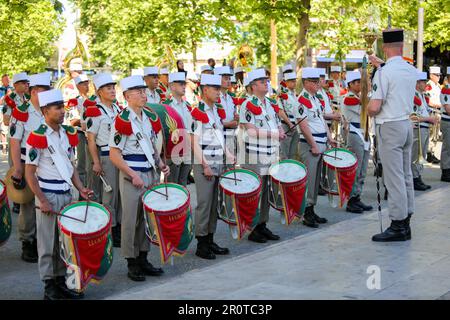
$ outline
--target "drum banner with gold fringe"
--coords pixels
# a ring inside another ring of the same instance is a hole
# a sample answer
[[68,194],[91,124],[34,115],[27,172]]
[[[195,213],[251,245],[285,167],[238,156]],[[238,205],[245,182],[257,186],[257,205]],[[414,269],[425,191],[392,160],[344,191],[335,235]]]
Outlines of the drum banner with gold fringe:
[[349,169],[344,170],[340,169],[336,169],[336,177],[337,185],[339,196],[339,207],[342,208],[350,196],[353,186],[356,175],[357,168],[357,164]]
[[147,224],[147,235],[152,243],[160,248],[160,254],[162,263],[166,263],[172,255],[180,256],[184,255],[188,247],[194,236],[193,223],[191,212],[189,192],[183,186],[173,183],[169,183],[166,185],[170,188],[175,188],[186,193],[187,199],[182,205],[175,209],[166,211],[162,211],[154,210],[145,204],[145,199],[147,195],[155,190],[161,193],[165,193],[165,184],[160,184],[154,186],[144,193],[143,198],[144,207],[146,214],[145,216]]
[[6,195],[6,187],[3,181],[0,180],[0,187],[1,191],[0,196],[0,246],[6,243],[10,236],[12,227],[11,215],[8,201],[8,197]]
[[100,204],[95,202],[89,202],[89,207],[95,207],[103,211],[108,214],[109,220],[107,224],[99,230],[95,232],[86,234],[78,234],[70,231],[61,223],[61,219],[69,210],[79,206],[86,207],[86,201],[80,201],[69,205],[62,209],[61,214],[58,218],[58,225],[60,232],[61,256],[67,267],[69,282],[72,274],[76,275],[73,284],[73,289],[77,291],[84,291],[90,281],[99,282],[105,276],[112,264],[113,260],[113,253],[112,240],[110,231],[111,225],[111,216],[108,210]]

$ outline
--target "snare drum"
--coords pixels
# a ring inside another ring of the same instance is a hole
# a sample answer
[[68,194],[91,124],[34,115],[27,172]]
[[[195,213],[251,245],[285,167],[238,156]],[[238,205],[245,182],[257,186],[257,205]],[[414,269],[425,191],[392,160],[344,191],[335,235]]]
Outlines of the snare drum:
[[[358,163],[356,156],[349,150],[342,148],[334,148],[324,152],[323,160],[325,167],[325,181],[324,189],[328,194],[329,201],[332,207],[338,207],[342,208],[344,204],[348,199],[351,193],[353,186],[356,174]],[[339,196],[338,201],[335,196]]]
[[61,216],[58,216],[58,224],[61,250],[60,254],[68,269],[68,281],[73,281],[67,285],[77,291],[84,291],[90,281],[99,282],[106,274],[112,264],[113,258],[113,253],[112,240],[110,232],[111,226],[111,214],[105,207],[100,204],[95,202],[79,201],[68,205],[62,209]]
[[[145,212],[146,226],[147,235],[150,241],[159,247],[162,263],[166,263],[173,254],[179,256],[184,255],[194,235],[192,218],[190,204],[190,195],[188,190],[179,184],[171,183],[161,184],[153,186],[141,196]],[[166,195],[166,185],[167,187],[167,198]]]
[[281,212],[281,223],[289,225],[293,222],[295,218],[300,217],[303,213],[306,205],[305,198],[307,187],[307,170],[305,165],[298,161],[290,159],[286,159],[272,165],[269,169],[270,180],[269,195],[269,204],[275,209]]
[[11,219],[11,215],[7,195],[6,190],[6,186],[4,182],[0,180],[0,246],[6,243],[10,236],[11,232],[11,226],[12,224]]
[[219,206],[219,218],[229,225],[232,238],[240,240],[244,236],[246,232],[251,232],[259,220],[259,213],[258,208],[261,191],[261,179],[256,173],[250,170],[249,169],[232,169],[225,172],[222,176],[219,181],[222,202]]

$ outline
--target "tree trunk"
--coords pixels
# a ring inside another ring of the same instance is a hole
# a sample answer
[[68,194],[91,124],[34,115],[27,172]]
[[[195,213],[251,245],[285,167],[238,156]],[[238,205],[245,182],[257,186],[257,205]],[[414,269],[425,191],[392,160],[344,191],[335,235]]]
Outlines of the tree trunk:
[[270,69],[271,75],[271,84],[273,88],[277,89],[278,84],[277,81],[277,31],[275,22],[274,18],[270,20],[271,40],[271,71]]
[[195,40],[192,40],[192,47],[193,63],[193,67],[194,71],[196,70],[197,56],[197,44]]
[[299,30],[297,36],[297,44],[296,57],[297,71],[305,65],[307,49],[307,35],[310,24],[309,17],[309,12],[311,5],[311,0],[301,0],[302,6],[304,9],[298,18]]

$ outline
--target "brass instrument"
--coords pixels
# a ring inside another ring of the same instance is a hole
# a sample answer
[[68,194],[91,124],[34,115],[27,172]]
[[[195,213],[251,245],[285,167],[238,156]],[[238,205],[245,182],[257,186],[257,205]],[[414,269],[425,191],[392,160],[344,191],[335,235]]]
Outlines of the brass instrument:
[[159,68],[164,68],[168,67],[169,71],[173,70],[177,70],[176,59],[174,54],[173,51],[169,45],[166,45],[165,49],[165,53],[161,58],[156,65]]
[[251,68],[254,64],[255,58],[254,54],[254,50],[247,44],[242,44],[238,51],[238,62],[235,66],[240,66],[244,68],[246,70]]
[[415,112],[410,115],[417,117],[417,120],[415,121],[413,120],[412,122],[417,124],[418,128],[418,159],[414,161],[414,164],[419,165],[423,165],[427,163],[427,162],[423,156],[421,136],[421,133],[420,122],[418,118],[421,116]]

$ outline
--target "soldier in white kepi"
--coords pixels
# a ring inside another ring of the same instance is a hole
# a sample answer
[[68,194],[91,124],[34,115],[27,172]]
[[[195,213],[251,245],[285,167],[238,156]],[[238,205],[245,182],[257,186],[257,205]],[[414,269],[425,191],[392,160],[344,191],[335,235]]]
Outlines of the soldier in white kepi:
[[127,107],[117,116],[111,129],[110,142],[110,158],[113,164],[120,170],[119,177],[119,186],[122,209],[121,240],[121,248],[122,254],[128,262],[128,277],[134,281],[145,281],[145,275],[156,276],[163,274],[163,269],[153,267],[147,260],[147,254],[150,249],[150,245],[146,235],[144,212],[141,196],[144,189],[159,182],[156,172],[157,167],[167,176],[170,172],[169,167],[161,160],[156,148],[152,141],[155,134],[152,127],[151,118],[155,114],[145,106],[147,99],[145,91],[146,86],[141,76],[130,76],[121,80],[120,84],[127,102]]
[[383,32],[383,50],[388,59],[383,67],[379,67],[380,62],[378,58],[369,57],[370,61],[378,68],[373,78],[372,95],[368,107],[369,116],[375,117],[377,141],[377,147],[382,164],[384,181],[389,194],[388,204],[390,217],[392,221],[390,227],[383,232],[372,237],[373,241],[381,242],[396,241],[405,241],[411,239],[410,219],[414,211],[414,196],[413,181],[411,169],[411,152],[413,141],[412,127],[409,118],[412,111],[417,77],[417,70],[402,58],[403,50],[403,30],[391,29]]
[[66,284],[66,267],[60,255],[59,233],[57,223],[57,213],[72,201],[72,186],[76,187],[83,199],[88,199],[92,191],[84,187],[74,166],[74,151],[78,141],[78,135],[76,129],[70,126],[62,126],[65,111],[63,98],[61,90],[42,91],[38,95],[40,107],[46,121],[30,134],[27,141],[26,172],[26,179],[36,197],[37,212],[36,216],[39,260],[38,266],[41,280],[45,282],[45,290],[44,299],[52,300],[63,299],[78,299],[83,297],[83,293],[78,293],[69,289]]
[[171,158],[168,162],[171,174],[168,178],[168,181],[180,184],[186,186],[188,182],[188,177],[191,170],[191,158],[190,135],[192,131],[192,117],[190,112],[192,107],[187,101],[183,99],[186,89],[186,76],[185,72],[169,73],[169,87],[172,94],[172,98],[162,102],[168,105],[175,109],[183,121],[184,129],[182,135],[185,142],[189,141],[184,144],[184,150],[174,149],[177,151],[172,153]]
[[[35,74],[30,76],[30,86],[31,96],[30,100],[25,102],[21,105],[15,107],[12,111],[10,127],[10,149],[14,170],[11,177],[15,185],[19,186],[25,184],[24,176],[24,172],[26,156],[26,142],[30,133],[37,129],[44,121],[43,115],[39,106],[38,93],[45,91],[50,89],[50,74],[46,72],[45,73]],[[19,237],[22,242],[22,260],[29,262],[37,262],[38,258],[37,254],[36,231],[36,215],[34,198],[29,203],[21,203],[18,223],[19,231]]]
[[[433,112],[438,112],[442,109],[442,105],[440,97],[441,97],[441,87],[439,82],[441,74],[441,68],[438,66],[429,66],[429,80],[426,86],[426,95],[429,99],[428,103],[429,111]],[[437,144],[433,143],[429,145],[429,149],[427,153],[427,161],[435,164],[439,164],[440,160],[435,156],[435,151]]]
[[[110,74],[106,73],[98,73],[93,79],[99,102],[96,105],[87,107],[85,111],[89,152],[93,161],[92,172],[89,174],[94,174],[99,179],[103,178],[105,182],[101,184],[101,203],[110,211],[112,218],[112,234],[114,247],[120,247],[121,239],[120,233],[121,213],[119,190],[119,174],[118,170],[111,162],[109,156],[109,143],[111,132],[116,116],[121,112],[121,108],[115,103],[116,95],[115,82]],[[109,187],[105,188],[104,184]],[[112,190],[108,190],[110,186]]]
[[26,101],[30,99],[29,92],[29,78],[26,72],[21,72],[13,75],[12,83],[13,83],[14,90],[10,93],[4,97],[4,102],[2,111],[3,115],[3,124],[9,127],[11,114],[13,109],[17,106],[22,105]]
[[159,83],[159,79],[158,77],[159,71],[158,67],[147,67],[143,68],[144,80],[147,86],[146,90],[147,102],[150,103],[154,103],[159,104],[161,101],[161,97],[159,93],[158,87]]
[[447,84],[442,89],[440,98],[443,109],[442,111],[441,124],[442,137],[443,141],[441,155],[441,171],[442,169],[441,181],[450,182],[450,67],[447,67]]
[[279,141],[285,139],[286,136],[277,115],[279,111],[278,105],[273,104],[266,95],[269,89],[268,78],[265,70],[261,68],[252,71],[248,73],[249,86],[251,86],[253,95],[249,97],[243,103],[240,109],[240,122],[243,133],[243,141],[245,145],[245,161],[240,166],[254,171],[261,176],[262,186],[259,208],[260,217],[257,225],[247,239],[255,242],[264,243],[268,240],[280,240],[279,236],[271,232],[267,227],[269,216],[270,207],[269,202],[269,179],[268,170],[271,164],[278,160],[279,148]]
[[194,161],[193,170],[194,174],[197,199],[197,205],[195,209],[195,236],[198,242],[197,245],[196,255],[201,258],[210,260],[216,258],[216,255],[224,255],[229,254],[229,249],[221,247],[214,242],[214,234],[216,231],[218,215],[219,183],[219,177],[223,171],[225,157],[231,165],[235,163],[235,159],[226,146],[224,141],[222,120],[225,118],[224,109],[219,109],[218,100],[222,83],[221,76],[215,75],[203,74],[201,77],[201,84],[202,98],[198,105],[193,108],[191,113],[193,118],[191,139],[194,153]]

